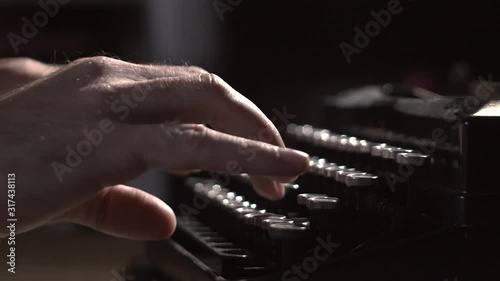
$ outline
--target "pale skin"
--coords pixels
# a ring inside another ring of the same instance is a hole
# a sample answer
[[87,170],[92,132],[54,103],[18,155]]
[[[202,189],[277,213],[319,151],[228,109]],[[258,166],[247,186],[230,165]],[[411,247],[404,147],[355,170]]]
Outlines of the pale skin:
[[[269,119],[251,102],[218,77],[200,68],[187,66],[141,65],[104,57],[78,59],[65,65],[50,65],[29,59],[20,58],[0,60],[0,179],[0,222],[7,220],[7,173],[16,173],[16,233],[22,233],[52,222],[67,221],[85,225],[107,234],[131,239],[152,240],[168,238],[175,230],[176,222],[172,209],[159,199],[143,191],[123,184],[140,175],[146,170],[156,168],[175,173],[198,170],[250,173],[253,187],[261,196],[273,200],[283,197],[283,182],[291,181],[308,167],[307,154],[286,148],[278,131]],[[81,130],[98,129],[103,120],[107,120],[107,129],[100,143],[92,147],[92,152],[70,171],[55,173],[54,162],[66,165],[67,146],[74,148],[85,138]],[[118,113],[111,106],[116,99],[129,107],[128,114]],[[141,101],[121,101],[139,88],[143,94]],[[264,130],[272,137],[265,142],[258,139]],[[238,169],[228,169],[228,162],[238,163]],[[7,236],[7,228],[0,228],[0,237]]]

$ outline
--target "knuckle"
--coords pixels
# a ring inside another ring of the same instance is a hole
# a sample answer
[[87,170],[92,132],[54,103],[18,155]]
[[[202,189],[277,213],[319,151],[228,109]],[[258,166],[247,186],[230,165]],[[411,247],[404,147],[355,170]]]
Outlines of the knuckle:
[[207,139],[208,135],[208,131],[205,126],[195,125],[183,125],[179,127],[179,133],[186,143],[192,149],[204,148],[205,140]]
[[74,69],[89,75],[102,75],[112,64],[112,59],[104,56],[97,56],[95,57],[87,57],[78,59],[71,63],[71,65]]
[[207,73],[209,74],[204,74],[202,75],[202,79],[206,84],[210,91],[208,92],[215,94],[215,95],[220,97],[221,96],[224,98],[229,98],[230,96],[230,91],[228,86],[225,81],[215,74],[211,73]]
[[199,125],[183,125],[178,127],[178,134],[180,137],[179,139],[183,144],[186,152],[189,154],[187,158],[188,160],[187,167],[183,168],[195,168],[199,167],[202,162],[206,161],[210,150],[211,137],[209,131],[206,127]]

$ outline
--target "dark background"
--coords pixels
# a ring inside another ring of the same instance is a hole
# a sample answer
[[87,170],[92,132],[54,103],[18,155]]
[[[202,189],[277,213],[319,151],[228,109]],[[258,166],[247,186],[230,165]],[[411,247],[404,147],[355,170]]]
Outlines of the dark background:
[[[0,1],[0,57],[26,56],[52,63],[63,63],[82,57],[103,54],[138,63],[162,62],[176,64],[195,64],[220,75],[235,88],[255,102],[266,114],[272,115],[272,108],[282,109],[285,105],[289,112],[297,115],[296,122],[308,122],[318,117],[321,96],[348,88],[388,82],[418,85],[441,94],[466,94],[461,82],[490,74],[497,78],[500,56],[498,8],[494,1],[447,1],[401,0],[403,11],[397,15],[393,15],[390,23],[358,54],[352,54],[352,63],[347,63],[339,47],[341,41],[353,45],[354,27],[363,28],[372,18],[369,11],[386,9],[388,1],[337,1],[245,0],[232,11],[225,13],[223,22],[214,8],[212,0],[166,0],[122,1],[72,0],[61,8],[28,44],[20,45],[20,52],[15,54],[7,38],[7,33],[13,32],[20,34],[23,16],[31,20],[34,13],[41,10],[36,1],[20,0]],[[50,227],[20,236],[19,259],[21,275],[17,275],[15,280],[94,280],[113,280],[113,270],[119,270],[122,262],[140,253],[140,243],[114,239],[69,226],[55,229]],[[145,189],[161,197],[165,197],[165,179],[153,172],[136,181],[134,185]],[[0,253],[4,253],[4,245],[0,244]]]
[[39,30],[39,34],[27,44],[21,46],[19,55],[13,52],[5,34],[11,32],[20,33],[22,16],[30,17],[41,8],[33,1],[7,1],[0,13],[0,56],[28,56],[49,62],[62,62],[80,57],[104,54],[135,62],[163,62],[177,64],[196,64],[218,74],[271,115],[271,108],[286,105],[308,120],[312,108],[303,105],[312,103],[311,97],[318,94],[372,83],[401,82],[416,73],[425,76],[422,85],[441,94],[454,93],[449,80],[450,69],[460,62],[459,66],[466,69],[471,78],[497,72],[500,22],[497,17],[498,9],[494,1],[443,1],[401,0],[402,12],[392,16],[391,21],[359,54],[353,54],[351,64],[347,63],[339,47],[341,41],[353,45],[354,27],[363,28],[372,18],[369,11],[387,9],[387,1],[293,1],[287,0],[265,1],[260,0],[246,1],[224,13],[224,21],[220,20],[211,0],[127,1],[73,1],[61,6],[61,11]]

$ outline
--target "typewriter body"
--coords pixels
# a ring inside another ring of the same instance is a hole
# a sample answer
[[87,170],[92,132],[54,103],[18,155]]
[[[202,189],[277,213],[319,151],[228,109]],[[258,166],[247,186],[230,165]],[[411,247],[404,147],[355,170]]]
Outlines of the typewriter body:
[[235,176],[205,173],[176,180],[175,196],[178,228],[171,240],[147,243],[147,256],[163,275],[174,280],[412,280],[430,281],[500,280],[497,268],[500,263],[500,186],[497,160],[500,156],[500,103],[478,90],[478,95],[463,97],[440,97],[412,90],[405,92],[387,84],[346,91],[324,98],[323,121],[313,124],[289,124],[283,135],[288,146],[307,152],[311,156],[308,171],[286,187],[286,198],[276,202],[266,201],[255,194],[245,175]]

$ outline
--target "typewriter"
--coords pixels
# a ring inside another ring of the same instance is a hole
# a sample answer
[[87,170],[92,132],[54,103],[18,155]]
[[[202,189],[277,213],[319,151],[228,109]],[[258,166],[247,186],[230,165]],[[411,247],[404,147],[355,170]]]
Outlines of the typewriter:
[[171,240],[147,243],[147,257],[167,280],[393,280],[437,281],[500,280],[500,197],[500,165],[496,162],[500,155],[500,104],[482,91],[468,97],[447,97],[430,94],[420,89],[401,90],[391,84],[350,90],[325,97],[322,121],[315,124],[288,124],[284,137],[288,146],[307,152],[310,156],[309,169],[293,183],[287,184],[285,198],[280,201],[266,201],[253,191],[245,175],[234,176],[204,173],[176,180],[177,229]]

